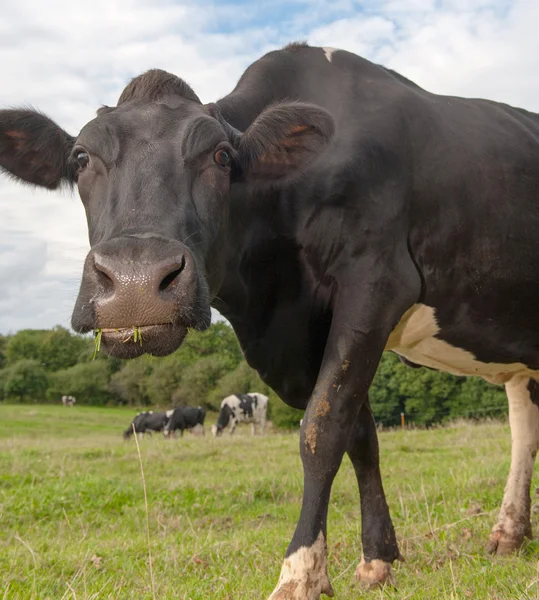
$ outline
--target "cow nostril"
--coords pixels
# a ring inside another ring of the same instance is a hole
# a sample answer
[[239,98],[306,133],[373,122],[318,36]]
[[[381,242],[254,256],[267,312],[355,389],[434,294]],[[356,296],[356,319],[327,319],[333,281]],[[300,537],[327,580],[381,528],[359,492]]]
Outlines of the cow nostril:
[[186,258],[182,257],[180,264],[177,268],[169,273],[161,282],[159,286],[159,291],[162,292],[167,291],[174,283],[176,279],[182,272],[185,266],[185,259]]
[[98,283],[102,290],[102,292],[106,294],[113,293],[114,289],[114,282],[111,276],[98,264],[94,262],[96,271]]

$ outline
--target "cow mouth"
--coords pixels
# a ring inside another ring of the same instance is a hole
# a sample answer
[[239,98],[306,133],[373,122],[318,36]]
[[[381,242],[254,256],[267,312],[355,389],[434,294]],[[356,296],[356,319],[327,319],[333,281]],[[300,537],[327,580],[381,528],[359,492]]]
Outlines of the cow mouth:
[[182,343],[187,333],[187,327],[175,324],[157,324],[138,327],[104,328],[96,330],[96,341],[99,349],[103,349],[107,354],[119,358],[135,358],[146,353],[155,356],[165,356],[176,350]]

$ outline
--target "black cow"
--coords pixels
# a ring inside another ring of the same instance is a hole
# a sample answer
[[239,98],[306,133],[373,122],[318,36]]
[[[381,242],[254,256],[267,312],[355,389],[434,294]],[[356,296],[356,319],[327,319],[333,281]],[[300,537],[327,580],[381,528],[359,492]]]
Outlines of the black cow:
[[165,412],[157,412],[150,411],[146,412],[138,413],[133,420],[130,426],[125,430],[123,435],[126,440],[133,434],[133,425],[135,429],[135,432],[142,435],[146,433],[151,434],[152,431],[157,432],[164,432],[165,426],[167,425],[169,418]]
[[189,328],[203,329],[210,324],[210,304],[217,308],[233,325],[249,365],[290,405],[306,410],[299,440],[305,481],[302,511],[272,599],[313,600],[332,591],[326,568],[326,523],[331,487],[345,452],[353,462],[361,495],[363,558],[355,574],[366,584],[388,581],[399,552],[381,481],[376,430],[367,398],[368,390],[383,351],[392,350],[414,363],[462,375],[477,375],[507,387],[513,443],[511,469],[498,522],[492,532],[488,549],[502,554],[517,549],[530,531],[530,481],[539,440],[539,127],[539,115],[492,101],[441,96],[426,91],[400,75],[348,52],[294,44],[264,56],[248,68],[230,94],[213,104],[202,104],[192,89],[176,76],[154,69],[128,83],[115,107],[103,107],[75,138],[38,112],[25,109],[0,111],[0,165],[18,179],[50,189],[77,184],[86,211],[91,245],[71,323],[81,333],[101,328],[102,346],[115,356],[164,355],[178,348]]
[[166,416],[168,417],[168,421],[164,429],[164,434],[167,436],[175,433],[178,429],[180,432],[180,436],[183,436],[184,429],[191,429],[199,425],[202,427],[202,433],[204,436],[204,423],[206,412],[202,406],[196,407],[182,406],[166,412]]

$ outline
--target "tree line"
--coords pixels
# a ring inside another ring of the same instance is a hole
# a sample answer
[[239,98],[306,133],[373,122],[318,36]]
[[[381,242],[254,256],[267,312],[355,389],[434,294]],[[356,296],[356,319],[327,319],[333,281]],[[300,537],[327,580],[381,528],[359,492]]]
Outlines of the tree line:
[[[0,400],[12,403],[59,403],[62,395],[74,395],[78,405],[126,405],[136,407],[167,407],[179,405],[200,405],[210,410],[217,410],[222,399],[229,394],[257,391],[270,396],[270,418],[276,426],[284,428],[297,427],[304,413],[286,406],[246,363],[232,328],[223,322],[216,322],[205,332],[191,332],[180,349],[163,359],[145,355],[129,361],[110,357],[97,352],[93,338],[77,335],[60,326],[47,330],[22,330],[12,335],[0,336]],[[407,422],[419,425],[429,425],[460,417],[475,418],[504,415],[507,411],[507,403],[503,387],[494,386],[476,378],[463,378],[423,368],[415,369],[403,365],[394,354],[385,352],[370,391],[371,406],[377,423],[386,426],[399,425],[401,412],[406,415]]]

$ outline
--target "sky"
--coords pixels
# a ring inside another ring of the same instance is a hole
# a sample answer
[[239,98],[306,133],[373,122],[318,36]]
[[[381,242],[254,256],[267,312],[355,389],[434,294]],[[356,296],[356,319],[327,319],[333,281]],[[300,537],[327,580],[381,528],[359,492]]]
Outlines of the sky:
[[[187,80],[204,102],[214,101],[231,91],[247,66],[266,53],[294,40],[345,49],[398,71],[431,92],[493,99],[539,112],[539,38],[537,34],[539,7],[538,0],[368,0],[361,2],[350,0],[258,0],[254,1],[166,0],[93,0],[89,3],[60,0],[3,0],[0,15],[0,108],[31,105],[46,113],[73,136],[95,115],[95,110],[105,103],[113,106],[128,80],[153,66],[170,71]],[[45,192],[22,186],[0,174],[0,334],[27,328],[69,327],[71,312],[77,295],[84,258],[89,248],[84,210],[76,192]]]

